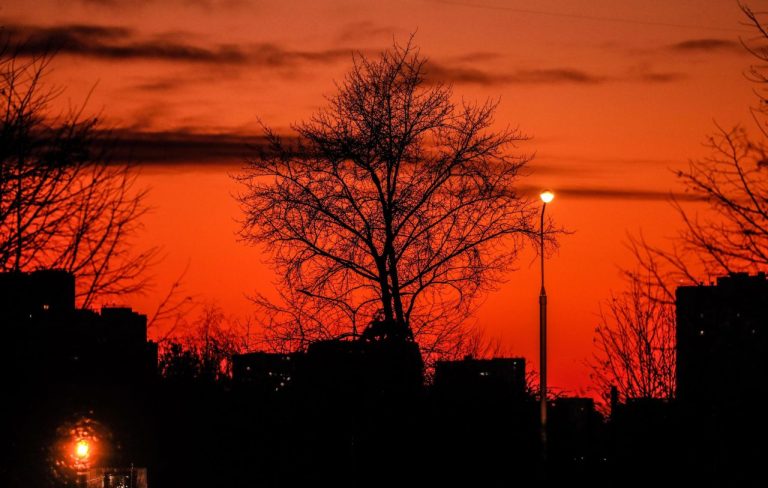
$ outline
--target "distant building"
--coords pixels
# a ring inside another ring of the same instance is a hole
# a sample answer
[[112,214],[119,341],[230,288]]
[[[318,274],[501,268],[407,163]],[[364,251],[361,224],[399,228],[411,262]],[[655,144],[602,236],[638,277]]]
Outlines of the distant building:
[[260,352],[254,352],[245,354],[235,354],[232,359],[232,377],[235,384],[241,386],[247,386],[263,393],[272,393],[285,390],[295,383],[298,364],[304,353],[293,353],[287,354]]
[[675,402],[668,399],[650,398],[627,398],[624,403],[612,402],[610,420],[608,427],[610,438],[606,456],[618,472],[630,472],[638,466],[653,466],[657,469],[641,474],[638,480],[646,480],[651,485],[660,471],[671,474],[674,481],[680,473],[682,448],[679,442],[680,433],[678,429]]
[[42,270],[32,272],[16,272],[0,273],[0,320],[6,352],[2,372],[11,376],[13,381],[23,378],[40,383],[64,383],[79,384],[108,383],[113,384],[138,383],[155,376],[157,367],[157,344],[147,340],[147,317],[125,307],[103,307],[100,312],[75,308],[75,280],[73,274],[59,270]]
[[563,420],[563,423],[576,427],[590,422],[597,413],[595,409],[594,399],[587,397],[560,397],[552,401],[548,401],[551,405],[552,415],[559,417]]
[[424,422],[431,430],[426,437],[432,437],[433,465],[451,467],[447,470],[435,469],[449,473],[442,483],[425,483],[452,486],[501,486],[500,479],[519,486],[528,486],[526,476],[536,471],[523,468],[534,465],[540,451],[532,447],[539,444],[537,404],[526,389],[526,361],[522,358],[475,359],[469,356],[459,360],[436,362],[432,384],[428,397],[430,409],[429,419]]
[[561,397],[550,402],[548,422],[549,455],[553,460],[570,465],[582,467],[597,463],[602,457],[601,449],[603,429],[602,416],[596,411],[593,398],[584,397]]
[[356,339],[352,340],[329,340],[312,343],[308,348],[301,367],[301,384],[324,395],[351,395],[355,397],[368,395],[372,398],[382,396],[413,395],[423,387],[423,364],[418,345],[414,342],[395,340],[378,340],[370,341]]
[[437,391],[446,393],[453,392],[457,394],[502,393],[523,397],[526,392],[526,366],[524,358],[506,358],[478,359],[467,357],[462,360],[450,361],[437,361],[435,369],[434,386]]
[[677,398],[682,428],[681,437],[689,446],[682,451],[684,462],[695,465],[702,479],[728,484],[757,479],[758,471],[768,453],[765,442],[768,426],[762,399],[768,384],[768,281],[764,272],[751,276],[743,272],[719,278],[716,285],[679,287],[676,293],[677,321]]
[[718,284],[711,286],[691,286],[679,287],[676,292],[677,326],[677,400],[684,405],[720,410],[756,397],[758,391],[764,390],[768,380],[768,283],[764,272],[751,277],[743,272],[716,279]]
[[24,272],[0,272],[0,317],[5,325],[22,320],[33,320],[43,317],[53,317],[71,314],[75,308],[75,280],[72,274],[62,270],[40,270],[28,273]]
[[93,468],[87,472],[87,488],[148,488],[146,468],[139,468],[131,467],[129,468]]
[[[9,448],[0,449],[6,464],[0,462],[0,479],[9,466],[35,466],[48,461],[37,453],[48,452],[50,435],[75,418],[88,418],[90,422],[106,426],[104,461],[127,467],[134,461],[144,466],[151,455],[151,399],[156,398],[157,344],[147,340],[147,317],[126,307],[104,307],[99,311],[76,309],[75,279],[72,274],[58,270],[41,271],[0,273],[0,386],[7,397],[17,401],[0,402],[0,428]],[[146,488],[146,469],[118,470],[112,469],[95,473],[77,484],[103,488]],[[21,476],[37,476],[34,472],[18,471]],[[17,451],[21,453],[23,461],[13,461]],[[27,483],[22,486],[37,486],[39,483]]]

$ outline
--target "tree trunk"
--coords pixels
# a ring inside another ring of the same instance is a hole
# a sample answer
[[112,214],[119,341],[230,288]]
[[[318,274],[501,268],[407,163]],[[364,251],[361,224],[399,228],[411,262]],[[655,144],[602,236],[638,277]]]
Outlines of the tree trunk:
[[376,257],[376,261],[379,277],[379,283],[381,290],[381,299],[383,307],[384,317],[385,321],[393,323],[395,320],[392,305],[392,296],[390,290],[385,256]]
[[403,337],[412,338],[411,330],[408,323],[406,322],[399,285],[399,281],[394,252],[390,245],[389,258],[389,269],[390,279],[392,283],[392,294],[396,318],[396,326],[403,331]]

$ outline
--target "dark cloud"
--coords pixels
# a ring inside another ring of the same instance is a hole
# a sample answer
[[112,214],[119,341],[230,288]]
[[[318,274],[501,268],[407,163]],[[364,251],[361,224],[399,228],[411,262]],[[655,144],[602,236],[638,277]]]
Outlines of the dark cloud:
[[679,42],[669,46],[670,50],[684,52],[702,52],[725,51],[735,51],[744,52],[744,50],[740,43],[732,40],[711,38],[706,38],[702,39],[692,39]]
[[49,27],[22,25],[6,26],[10,42],[17,45],[19,55],[37,56],[54,51],[58,53],[87,57],[122,60],[129,59],[143,59],[210,63],[214,62],[225,63],[244,63],[247,59],[247,55],[235,46],[223,45],[212,48],[205,48],[182,43],[164,40],[139,40],[133,30],[121,27],[86,25],[72,25]]
[[[174,168],[184,169],[189,166],[202,166],[212,168],[231,168],[244,165],[249,158],[257,157],[261,149],[265,148],[266,142],[263,136],[232,133],[198,133],[183,131],[151,132],[121,130],[102,134],[100,141],[115,162],[128,162],[147,167]],[[650,201],[666,201],[673,199],[680,201],[702,201],[702,197],[686,193],[639,189],[583,186],[555,187],[555,191],[559,196],[574,199]],[[540,187],[522,186],[517,189],[519,194],[534,198],[540,191]],[[284,141],[288,147],[295,146],[297,141],[295,136],[285,136]]]
[[591,73],[582,70],[570,68],[555,68],[520,70],[509,72],[496,72],[474,67],[468,67],[460,63],[453,65],[429,62],[426,68],[427,81],[460,84],[474,84],[486,86],[523,84],[536,85],[566,84],[590,86],[608,83],[629,82],[652,83],[650,84],[677,82],[687,78],[687,74],[676,72],[656,72],[651,70],[646,66],[641,66],[630,69],[628,74],[623,76],[609,76]]
[[565,176],[569,178],[593,178],[601,176],[606,173],[603,169],[595,167],[576,166],[568,164],[563,164],[542,162],[540,159],[535,159],[533,162],[528,164],[528,169],[530,173],[539,176]]
[[514,74],[508,77],[512,83],[529,83],[538,84],[561,83],[590,84],[595,84],[604,82],[607,78],[587,73],[579,70],[565,68],[559,69],[543,69],[518,71]]
[[589,85],[602,83],[608,79],[590,74],[583,71],[567,68],[520,70],[510,73],[495,73],[476,68],[457,66],[449,66],[430,62],[426,69],[427,79],[433,82],[443,82],[461,84],[497,85],[508,84],[557,84],[561,83]]
[[645,82],[650,83],[668,83],[680,81],[685,79],[688,77],[686,74],[677,72],[646,72],[648,73],[643,73],[636,76],[636,80]]
[[135,163],[143,165],[176,165],[200,163],[220,165],[230,165],[237,162],[242,163],[248,156],[252,156],[255,149],[264,144],[263,137],[224,133],[220,134],[203,134],[180,131],[174,132],[146,132],[125,130],[102,134],[101,142],[108,150],[114,161]]
[[[136,8],[138,6],[167,3],[171,3],[171,0],[80,0],[80,2],[92,7],[93,5],[118,9]],[[186,6],[198,7],[207,10],[223,8],[239,7],[248,6],[248,0],[176,0],[176,3]]]
[[287,50],[275,44],[264,43],[254,46],[250,51],[248,58],[250,63],[274,67],[284,67],[291,66],[301,61],[319,63],[329,63],[341,60],[346,60],[350,59],[354,51],[352,49],[342,48],[317,51],[295,51]]
[[685,79],[689,76],[684,73],[679,72],[659,71],[654,70],[650,63],[641,63],[630,68],[626,77],[625,78],[626,81],[633,81],[654,84],[668,83],[680,81]]
[[445,83],[468,84],[494,85],[507,83],[506,76],[501,74],[491,73],[476,68],[456,67],[451,67],[430,62],[426,70],[426,76],[428,81],[435,83],[443,82]]
[[53,51],[63,54],[95,58],[119,60],[152,60],[173,62],[243,64],[273,67],[292,67],[301,63],[328,63],[350,58],[352,50],[343,48],[313,51],[287,49],[276,44],[267,43],[245,46],[222,44],[210,47],[204,47],[170,39],[177,36],[165,36],[147,40],[139,38],[135,31],[121,27],[85,25],[71,25],[52,27],[21,25],[5,26],[10,43],[18,45],[18,54],[30,56],[41,55]]
[[133,89],[140,91],[153,92],[167,92],[175,90],[186,84],[179,79],[160,79],[155,81],[150,81],[138,84],[133,86]]
[[[657,201],[667,201],[671,200],[686,201],[704,201],[705,199],[700,196],[687,193],[673,192],[667,192],[654,190],[623,188],[589,187],[564,187],[562,188],[555,188],[554,191],[557,195],[574,199],[609,200]],[[541,188],[523,187],[519,189],[521,193],[529,196],[537,194]]]
[[[266,146],[266,140],[262,135],[230,133],[203,133],[180,130],[176,131],[154,132],[124,129],[101,133],[98,138],[99,145],[108,152],[112,161],[122,163],[126,162],[147,166],[175,166],[190,165],[223,166],[242,165],[250,158],[256,157]],[[295,136],[284,136],[283,140],[287,147],[295,147],[297,140]]]

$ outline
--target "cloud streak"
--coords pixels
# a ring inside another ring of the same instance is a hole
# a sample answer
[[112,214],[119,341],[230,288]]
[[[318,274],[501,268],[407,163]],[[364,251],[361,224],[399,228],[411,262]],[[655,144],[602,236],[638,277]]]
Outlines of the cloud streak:
[[5,26],[10,43],[18,46],[17,53],[23,56],[39,56],[53,51],[61,54],[109,60],[141,60],[211,64],[256,65],[275,68],[292,67],[301,63],[327,64],[352,57],[352,49],[344,48],[321,50],[291,50],[274,43],[263,43],[244,46],[229,44],[220,44],[212,46],[203,46],[160,38],[141,39],[134,30],[121,27],[74,24],[64,26],[48,27],[25,25],[15,25]]
[[669,46],[669,50],[680,52],[710,52],[737,51],[742,53],[745,51],[741,44],[732,40],[712,38],[702,38],[700,39],[690,39],[673,44]]
[[596,76],[583,71],[567,68],[520,70],[510,73],[496,73],[476,68],[459,66],[451,66],[430,62],[426,68],[427,77],[429,81],[462,84],[475,84],[487,86],[509,84],[555,84],[559,83],[582,84],[597,84],[607,81],[602,77]]
[[[584,187],[560,187],[553,190],[556,194],[573,199],[598,200],[662,201],[669,201],[673,200],[690,202],[705,201],[706,199],[700,196],[687,193],[643,189],[596,187],[582,186]],[[541,188],[525,187],[518,188],[523,195],[537,195]]]
[[122,163],[127,162],[143,165],[153,165],[176,166],[188,164],[225,165],[245,162],[247,158],[253,156],[259,147],[265,144],[264,138],[230,133],[210,134],[193,133],[182,131],[152,132],[118,130],[102,133],[99,138],[99,142],[107,151],[113,161]]
[[645,68],[631,70],[630,74],[623,76],[609,76],[596,74],[568,67],[560,67],[540,69],[519,70],[511,72],[494,72],[472,67],[458,65],[454,66],[431,62],[426,67],[427,80],[432,83],[440,82],[458,84],[473,84],[485,86],[508,85],[543,85],[564,84],[590,86],[619,82],[664,83],[676,82],[686,78],[686,74],[675,72],[652,72]]
[[133,30],[121,27],[86,25],[71,25],[52,27],[46,27],[23,25],[6,26],[11,43],[18,45],[17,51],[20,56],[40,56],[51,52],[86,57],[116,60],[136,59],[212,63],[244,63],[247,59],[246,53],[235,46],[222,45],[211,48],[206,48],[178,42],[158,40],[143,40],[137,39]]
[[[309,64],[325,65],[351,59],[355,50],[343,47],[314,50],[291,49],[276,43],[267,42],[247,45],[227,44],[203,45],[188,42],[176,35],[159,35],[149,38],[140,36],[135,30],[124,27],[82,24],[51,26],[13,24],[4,26],[11,45],[17,45],[18,54],[24,56],[38,56],[53,52],[66,55],[105,60],[130,61],[154,61],[193,64],[214,64],[238,66],[258,66],[271,69],[290,69]],[[685,74],[673,72],[652,72],[646,69],[635,69],[622,76],[598,74],[571,67],[551,67],[505,71],[499,70],[494,67],[498,52],[476,52],[465,55],[452,63],[429,62],[426,68],[428,81],[487,86],[510,85],[552,85],[561,84],[589,86],[620,82],[664,83],[675,82],[686,78]],[[682,42],[674,45],[675,50],[723,49],[734,42],[702,39]],[[379,35],[389,28],[379,28],[369,22],[348,25],[348,31],[371,35]],[[145,87],[148,91],[168,89],[166,84]],[[484,66],[480,67],[473,63],[482,62]]]
[[143,0],[139,2],[123,0],[78,0],[87,6],[91,7],[95,6],[122,10],[131,9],[145,5],[169,3],[173,2],[188,7],[196,7],[208,11],[214,9],[244,7],[248,5],[248,0]]
[[[258,156],[259,151],[266,148],[266,141],[263,136],[232,133],[195,133],[183,131],[148,132],[124,130],[100,134],[99,142],[109,153],[112,161],[120,163],[128,162],[145,167],[177,168],[182,170],[186,167],[201,166],[226,169],[246,164],[247,160]],[[648,189],[584,186],[564,186],[553,189],[558,195],[572,199],[585,200],[664,201],[672,200],[693,202],[704,201],[702,197],[688,193],[663,191]],[[522,186],[517,189],[519,194],[533,198],[538,194],[540,187]],[[284,136],[284,141],[289,148],[297,143],[296,136]]]

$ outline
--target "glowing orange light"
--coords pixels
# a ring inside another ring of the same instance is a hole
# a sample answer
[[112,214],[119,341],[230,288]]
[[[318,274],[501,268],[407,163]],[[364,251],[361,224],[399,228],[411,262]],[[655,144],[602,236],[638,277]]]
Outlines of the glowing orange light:
[[540,193],[540,196],[541,200],[545,203],[549,203],[553,200],[555,195],[554,194],[551,190],[545,190]]
[[87,459],[89,457],[91,450],[91,446],[87,440],[82,439],[76,442],[75,447],[75,454],[78,459],[83,460]]

